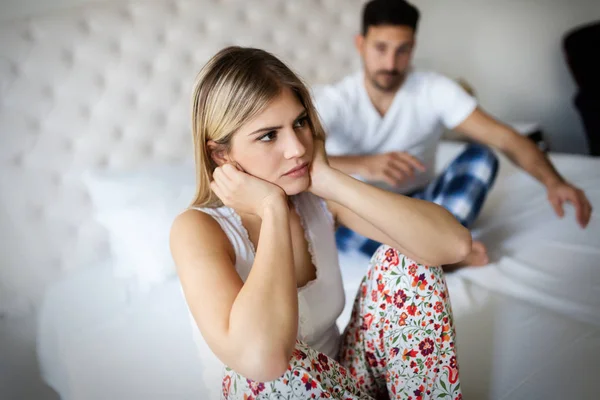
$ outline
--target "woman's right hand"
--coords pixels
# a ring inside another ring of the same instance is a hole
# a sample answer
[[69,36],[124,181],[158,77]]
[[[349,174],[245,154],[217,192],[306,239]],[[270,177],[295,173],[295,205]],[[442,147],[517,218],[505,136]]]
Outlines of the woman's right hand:
[[216,195],[220,198],[223,204],[234,209],[238,212],[252,214],[256,215],[261,218],[265,209],[274,205],[280,204],[285,204],[286,196],[282,188],[276,185],[251,175],[243,171],[231,164],[224,164],[214,170],[211,184],[211,188]]

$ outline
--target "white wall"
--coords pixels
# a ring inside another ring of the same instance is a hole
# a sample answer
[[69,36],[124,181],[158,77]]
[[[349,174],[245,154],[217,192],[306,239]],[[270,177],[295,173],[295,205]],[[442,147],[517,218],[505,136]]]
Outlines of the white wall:
[[[101,0],[0,0],[0,21],[30,16],[56,10],[60,10],[68,7],[77,6],[88,3],[95,3],[104,2]],[[118,4],[119,0],[110,0]]]
[[587,153],[587,143],[581,122],[572,102],[575,91],[575,87],[562,54],[562,38],[565,32],[580,24],[600,19],[600,0],[593,0],[413,0],[422,12],[422,20],[416,57],[426,65],[454,77],[463,77],[475,87],[483,107],[501,119],[539,122],[544,130],[553,150],[568,152]]
[[[600,19],[600,0],[412,0],[422,10],[422,21],[416,58],[422,64],[454,77],[463,77],[475,87],[483,107],[497,117],[507,121],[540,122],[553,151],[587,153],[587,144],[579,117],[572,103],[575,87],[562,55],[561,40],[565,32],[577,25]],[[0,0],[0,21],[61,8],[93,2],[98,0]],[[352,45],[349,37],[348,46]]]

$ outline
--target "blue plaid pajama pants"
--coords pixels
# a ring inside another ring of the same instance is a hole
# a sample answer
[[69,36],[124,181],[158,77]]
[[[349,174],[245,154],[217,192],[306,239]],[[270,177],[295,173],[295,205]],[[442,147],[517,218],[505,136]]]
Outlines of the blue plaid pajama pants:
[[[495,180],[498,168],[498,159],[491,149],[478,144],[469,144],[461,154],[449,164],[445,171],[424,188],[410,194],[410,197],[431,201],[446,208],[466,227],[470,227],[479,214],[485,199]],[[337,246],[340,251],[358,250],[366,255],[371,256],[381,244],[363,236],[341,225],[336,232],[336,240]]]

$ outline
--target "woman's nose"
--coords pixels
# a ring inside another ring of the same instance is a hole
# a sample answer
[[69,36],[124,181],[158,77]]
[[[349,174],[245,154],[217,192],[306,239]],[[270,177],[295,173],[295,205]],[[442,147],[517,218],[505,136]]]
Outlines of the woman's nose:
[[287,136],[286,141],[284,155],[286,159],[296,158],[304,155],[306,151],[306,148],[298,136],[295,130],[291,129],[286,135]]

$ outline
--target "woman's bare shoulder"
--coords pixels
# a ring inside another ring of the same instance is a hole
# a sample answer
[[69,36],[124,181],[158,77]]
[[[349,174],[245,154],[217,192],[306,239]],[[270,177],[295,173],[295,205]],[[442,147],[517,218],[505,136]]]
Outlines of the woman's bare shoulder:
[[196,209],[190,208],[178,215],[173,222],[170,233],[170,247],[176,262],[179,255],[188,255],[192,257],[209,254],[227,253],[235,263],[235,256],[232,244],[218,222],[209,214]]

